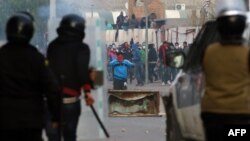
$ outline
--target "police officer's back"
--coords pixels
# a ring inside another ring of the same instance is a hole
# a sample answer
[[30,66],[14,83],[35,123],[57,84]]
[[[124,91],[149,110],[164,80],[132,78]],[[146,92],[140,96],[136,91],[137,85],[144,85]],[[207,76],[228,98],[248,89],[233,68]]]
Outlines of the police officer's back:
[[6,29],[7,38],[8,42],[0,48],[0,120],[0,133],[1,141],[22,140],[31,141],[33,140],[40,141],[44,120],[44,109],[45,99],[47,99],[49,109],[52,114],[52,119],[55,123],[59,121],[60,103],[60,93],[58,85],[48,67],[48,63],[42,55],[38,52],[36,48],[28,43],[32,37],[34,32],[33,21],[29,16],[23,13],[19,13],[9,18]]
[[[84,44],[82,41],[85,35],[84,31],[85,25],[84,21],[83,21],[75,15],[67,15],[69,16],[65,16],[61,23],[61,24],[57,31],[59,36],[53,41],[50,44],[48,48],[47,54],[47,58],[49,59],[51,66],[52,69],[55,73],[58,78],[63,84],[63,85],[73,89],[77,90],[85,84],[89,83],[88,75],[88,68],[90,57],[90,50],[87,44]],[[71,22],[76,24],[74,28],[70,27]],[[80,23],[83,22],[83,24]],[[76,21],[71,21],[74,20]]]
[[224,7],[220,10],[218,10],[218,15],[216,21],[221,40],[208,46],[204,54],[203,63],[203,67],[206,81],[205,94],[202,100],[201,107],[202,117],[206,133],[206,141],[212,141],[217,140],[219,141],[228,140],[223,137],[228,136],[228,132],[226,129],[235,127],[246,126],[250,126],[250,88],[250,79],[249,48],[244,45],[244,40],[242,36],[246,25],[246,16],[244,11],[245,7],[244,2],[240,0],[228,0],[218,6]]
[[[91,87],[91,83],[89,77],[89,70],[90,50],[87,44],[83,43],[83,39],[85,35],[84,31],[85,27],[85,20],[81,17],[77,15],[73,14],[68,15],[64,16],[60,23],[58,30],[57,28],[58,37],[50,43],[47,52],[47,57],[50,62],[51,67],[62,87],[63,97],[63,104],[62,108],[63,110],[62,114],[63,130],[63,136],[65,141],[71,140],[76,140],[76,132],[78,121],[81,111],[81,105],[79,97],[82,89],[85,93],[87,105],[91,105],[93,102],[93,98],[90,93]],[[53,131],[48,130],[48,135],[49,139],[55,136]]]

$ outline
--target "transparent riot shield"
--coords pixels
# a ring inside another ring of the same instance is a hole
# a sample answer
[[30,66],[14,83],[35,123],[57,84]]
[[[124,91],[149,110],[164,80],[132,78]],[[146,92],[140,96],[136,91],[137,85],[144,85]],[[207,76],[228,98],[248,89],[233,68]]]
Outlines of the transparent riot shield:
[[[95,87],[91,92],[95,99],[95,102],[93,106],[96,109],[97,113],[102,121],[105,126],[105,123],[104,110],[106,103],[105,105],[106,99],[105,90],[105,86],[103,86],[104,70],[106,62],[105,54],[105,49],[106,49],[105,45],[104,30],[104,22],[101,18],[96,17],[85,18],[86,22],[85,37],[84,42],[88,44],[90,48],[91,53],[90,62],[90,67],[94,68],[94,69],[96,73]],[[82,102],[82,116],[81,114],[78,130],[78,138],[81,139],[86,139],[105,138],[104,132],[103,131],[90,108],[90,107],[86,106],[84,102]]]

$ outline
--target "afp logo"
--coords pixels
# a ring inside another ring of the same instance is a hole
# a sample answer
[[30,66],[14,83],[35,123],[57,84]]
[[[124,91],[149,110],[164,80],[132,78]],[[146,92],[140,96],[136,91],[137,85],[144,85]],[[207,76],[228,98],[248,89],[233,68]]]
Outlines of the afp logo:
[[228,135],[229,136],[244,136],[247,132],[247,130],[245,129],[230,129]]
[[249,134],[250,136],[250,129],[248,125],[245,125],[241,126],[227,126],[225,131],[224,129],[224,139],[225,137],[227,141],[249,141],[250,137]]

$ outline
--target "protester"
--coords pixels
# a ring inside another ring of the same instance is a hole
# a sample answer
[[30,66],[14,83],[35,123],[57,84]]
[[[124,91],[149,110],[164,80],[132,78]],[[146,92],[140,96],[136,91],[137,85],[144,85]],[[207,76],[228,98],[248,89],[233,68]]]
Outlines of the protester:
[[140,28],[143,29],[146,27],[146,18],[144,17],[142,18],[141,19],[140,24]]
[[162,45],[160,46],[159,51],[159,58],[160,64],[162,75],[161,74],[162,78],[162,85],[170,84],[171,77],[171,73],[170,69],[167,65],[166,63],[166,59],[167,51],[170,47],[167,41],[164,41]]
[[133,56],[132,61],[135,65],[135,74],[137,81],[136,87],[137,86],[142,86],[144,85],[143,81],[142,77],[143,79],[142,70],[143,72],[142,68],[141,55],[139,48],[139,44],[138,42],[134,44],[133,43],[132,48]]
[[129,21],[129,20],[128,16],[125,16],[123,22],[122,27],[124,30],[124,32],[125,30],[128,35]]
[[145,63],[146,55],[145,46],[142,46],[141,44],[137,45],[139,46],[140,53],[141,65],[141,78],[143,85],[145,82],[145,78],[146,80],[145,75]]
[[[120,50],[121,53],[122,51],[124,58],[125,59],[129,61],[132,62],[132,60],[133,56],[131,47],[129,46],[128,42],[124,42],[124,44],[123,44],[121,49]],[[128,68],[128,75],[130,82],[131,84],[134,78],[134,68]]]
[[116,23],[117,29],[122,29],[122,25],[124,24],[124,20],[125,18],[122,11],[121,11],[119,16],[117,18]]
[[131,29],[138,28],[138,23],[136,19],[135,14],[132,14],[131,19],[129,21],[129,26]]
[[183,44],[183,51],[187,57],[187,55],[189,50],[189,47],[186,41],[184,41]]
[[[158,77],[155,71],[154,70],[155,67],[157,62],[157,54],[156,50],[154,46],[154,44],[149,44],[148,60],[148,70],[149,74],[148,75],[149,77],[149,81],[152,83],[155,79],[155,81],[158,80]],[[155,77],[155,78],[153,81],[153,77]]]
[[105,21],[105,29],[108,30],[113,30],[113,28],[112,24],[107,21]]
[[122,52],[118,52],[117,55],[117,59],[114,60],[109,63],[113,68],[113,89],[116,90],[123,90],[127,89],[127,84],[128,72],[128,68],[130,68],[135,65],[128,60],[124,59],[123,53]]

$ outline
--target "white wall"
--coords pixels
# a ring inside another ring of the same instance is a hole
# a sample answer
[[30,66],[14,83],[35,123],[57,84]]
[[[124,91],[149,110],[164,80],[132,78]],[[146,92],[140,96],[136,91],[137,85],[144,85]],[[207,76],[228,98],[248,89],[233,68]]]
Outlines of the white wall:
[[[169,34],[166,33],[165,40],[170,42],[174,42],[178,41],[180,45],[185,41],[189,42],[187,43],[192,43],[193,41],[193,39],[196,35],[198,31],[198,28],[196,27],[178,27],[178,40],[177,40],[176,36],[177,30],[176,28],[170,28],[169,30]],[[145,29],[133,29],[135,30],[129,29],[128,32],[127,32],[123,30],[119,30],[118,41],[117,39],[117,44],[121,44],[125,42],[125,41],[129,42],[132,37],[136,43],[137,42],[141,43],[145,41]],[[115,42],[115,38],[116,30],[106,30],[106,42],[107,44],[111,44]],[[156,36],[155,29],[148,29],[148,42],[150,43],[154,43],[156,46]],[[190,30],[188,29],[196,29],[196,33],[195,31],[193,35],[192,33],[186,35],[186,30]],[[158,45],[162,44],[160,42],[161,38],[160,31],[158,31]],[[171,37],[167,37],[168,34]]]
[[[137,42],[141,43],[145,41],[145,37],[146,31],[145,29],[133,29],[135,30],[130,29],[127,31],[125,31],[121,29],[120,31],[119,29],[118,41],[117,39],[118,44],[121,44],[125,42],[130,42],[131,38],[133,38],[135,42]],[[106,41],[109,45],[110,44],[115,42],[115,38],[116,30],[106,30]],[[148,29],[148,42],[151,43],[156,43],[156,36],[155,29]]]

